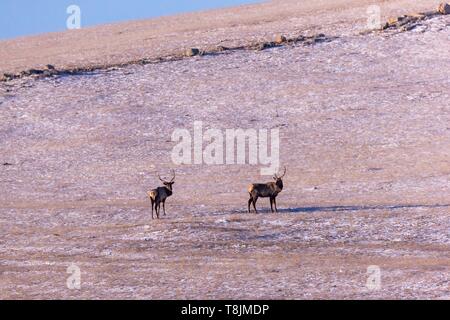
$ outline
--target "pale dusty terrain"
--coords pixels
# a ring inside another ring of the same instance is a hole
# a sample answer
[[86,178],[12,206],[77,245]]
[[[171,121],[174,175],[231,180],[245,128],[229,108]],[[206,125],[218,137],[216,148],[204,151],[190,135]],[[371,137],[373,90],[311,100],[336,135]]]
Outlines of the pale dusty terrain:
[[[342,30],[333,41],[308,46],[301,43],[259,51],[240,50],[158,64],[137,65],[70,76],[16,80],[0,84],[0,298],[65,299],[117,298],[134,299],[214,298],[223,299],[257,298],[278,299],[419,299],[450,299],[450,250],[450,16],[434,17],[409,32],[392,31],[359,35],[357,26],[347,27],[338,17],[344,10],[333,15],[323,13],[332,29],[334,19]],[[209,166],[196,165],[174,166],[170,157],[174,142],[170,141],[174,128],[191,129],[195,120],[203,121],[205,128],[280,128],[282,164],[288,168],[283,192],[278,197],[279,214],[268,213],[268,200],[259,200],[260,215],[246,213],[248,182],[268,180],[260,175],[260,166],[240,165]],[[152,222],[145,191],[157,183],[156,170],[166,176],[173,167],[177,172],[174,196],[167,201],[168,215]],[[67,268],[72,262],[81,268],[81,291],[66,288]],[[367,289],[367,268],[373,264],[381,268],[381,289]],[[257,34],[258,28],[275,32],[269,21],[247,32]],[[211,31],[197,31],[196,39],[209,38]],[[185,42],[167,41],[167,46],[183,47]],[[13,61],[8,67],[23,68]]]
[[391,16],[436,9],[441,0],[332,0],[299,1],[295,0],[275,0],[232,8],[195,13],[191,13],[156,19],[128,22],[70,31],[4,41],[0,41],[0,73],[14,73],[33,68],[41,68],[50,63],[60,69],[66,69],[84,67],[101,67],[145,59],[154,59],[179,55],[187,48],[196,47],[206,50],[219,46],[235,46],[244,45],[250,42],[271,41],[276,33],[292,34],[296,35],[300,32],[313,34],[322,33],[332,36],[361,31],[367,25],[367,10],[370,5],[380,5],[382,20],[386,21]]

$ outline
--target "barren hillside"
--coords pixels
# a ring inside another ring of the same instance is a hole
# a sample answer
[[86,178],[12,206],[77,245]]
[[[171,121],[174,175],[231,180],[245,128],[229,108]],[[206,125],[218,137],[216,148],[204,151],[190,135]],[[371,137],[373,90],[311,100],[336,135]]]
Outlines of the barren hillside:
[[233,8],[186,14],[171,17],[122,23],[103,26],[4,41],[0,41],[0,73],[14,73],[33,68],[41,68],[48,64],[64,69],[113,65],[143,59],[151,60],[179,54],[189,47],[212,48],[219,46],[234,46],[245,45],[250,42],[272,40],[276,33],[292,34],[296,35],[300,32],[313,34],[325,33],[331,36],[360,31],[365,28],[367,20],[367,7],[375,4],[380,6],[383,21],[392,16],[434,9],[439,5],[440,0],[383,0],[318,0],[314,1],[276,0]]
[[[300,42],[262,50],[237,50],[161,63],[135,65],[43,79],[22,78],[0,83],[0,298],[106,298],[145,299],[200,298],[237,299],[241,298],[294,299],[406,298],[449,299],[450,253],[450,15],[437,16],[420,22],[410,31],[392,30],[363,34],[367,1],[312,1],[301,7],[290,1],[277,1],[267,4],[124,24],[0,43],[0,69],[14,72],[52,62],[58,67],[134,60],[153,55],[164,55],[193,46],[204,48],[226,39],[232,42],[272,39],[278,31],[288,35],[325,33],[327,41],[311,43]],[[247,213],[247,183],[271,180],[260,176],[260,165],[174,165],[171,160],[173,129],[182,128],[192,130],[195,121],[202,121],[205,128],[280,128],[280,162],[288,167],[283,190],[278,197],[279,214],[268,213],[269,200],[259,199],[260,214]],[[173,196],[167,201],[167,215],[152,222],[150,204],[144,192],[159,183],[156,172],[167,176],[172,168],[178,172]],[[383,1],[384,14],[435,8],[435,1]],[[71,290],[66,287],[67,267],[73,263],[81,269],[81,290]],[[368,266],[377,266],[381,272],[380,288],[367,287]],[[79,48],[68,54],[70,39],[78,39]],[[40,51],[31,51],[36,43],[42,44]],[[155,36],[146,43],[135,40]],[[91,42],[96,36],[106,42]]]

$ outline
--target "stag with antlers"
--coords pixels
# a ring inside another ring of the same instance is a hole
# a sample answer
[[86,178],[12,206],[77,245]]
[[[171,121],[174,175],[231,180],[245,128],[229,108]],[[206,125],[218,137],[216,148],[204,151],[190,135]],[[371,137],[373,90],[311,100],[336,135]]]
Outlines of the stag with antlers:
[[286,173],[286,167],[284,168],[284,172],[280,177],[276,174],[273,175],[274,182],[270,182],[265,184],[252,184],[248,186],[248,190],[250,197],[248,201],[248,213],[252,212],[250,207],[252,203],[256,214],[258,213],[256,207],[256,203],[259,197],[264,198],[270,197],[271,212],[274,213],[273,205],[275,208],[275,212],[278,212],[276,202],[276,198],[278,194],[282,191],[283,187],[283,182],[282,180]]
[[160,217],[160,208],[161,202],[163,205],[163,210],[164,216],[166,215],[165,208],[165,200],[173,194],[173,186],[176,175],[174,170],[172,170],[173,177],[169,182],[161,178],[162,177],[158,174],[159,180],[163,183],[164,187],[159,187],[147,192],[147,194],[151,201],[152,207],[152,219],[154,219],[153,212],[155,208],[157,219],[161,218]]

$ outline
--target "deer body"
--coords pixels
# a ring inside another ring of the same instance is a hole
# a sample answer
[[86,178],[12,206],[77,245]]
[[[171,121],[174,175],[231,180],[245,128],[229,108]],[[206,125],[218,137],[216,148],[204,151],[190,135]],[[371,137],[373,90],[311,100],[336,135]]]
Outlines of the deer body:
[[252,204],[256,214],[257,213],[256,204],[258,198],[270,198],[271,211],[274,212],[273,206],[275,208],[275,212],[278,212],[276,202],[276,198],[279,193],[283,190],[283,183],[282,179],[286,172],[286,167],[284,173],[280,178],[275,174],[273,178],[276,181],[263,184],[250,184],[247,189],[251,199],[248,200],[248,212],[250,213],[251,209],[250,207]]
[[164,186],[165,187],[159,187],[150,191],[146,192],[151,201],[152,209],[152,219],[154,219],[153,211],[155,210],[156,212],[157,219],[159,219],[160,215],[160,208],[161,202],[163,205],[163,210],[164,216],[166,215],[165,208],[165,202],[169,196],[170,197],[173,193],[173,186],[175,177],[175,173],[174,171],[172,180],[168,182],[168,181],[163,180],[160,176],[159,179],[163,182]]

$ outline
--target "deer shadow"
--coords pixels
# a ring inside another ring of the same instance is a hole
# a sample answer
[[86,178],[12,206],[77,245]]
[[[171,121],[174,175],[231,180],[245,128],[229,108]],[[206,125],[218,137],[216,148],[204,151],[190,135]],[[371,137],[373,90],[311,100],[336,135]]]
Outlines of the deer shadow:
[[[390,210],[403,209],[426,208],[432,209],[433,208],[449,208],[450,204],[436,204],[432,205],[420,204],[398,204],[396,205],[358,205],[336,206],[317,206],[289,208],[278,208],[278,213],[274,212],[273,214],[290,213],[304,213],[327,212],[336,212],[334,213],[345,212],[359,211],[370,210]],[[255,212],[252,208],[250,213],[249,213],[247,209],[238,209],[234,210],[218,211],[214,212],[215,215],[240,214],[255,214]],[[258,214],[272,214],[270,207],[259,207],[258,210]]]
[[[306,207],[290,208],[278,209],[278,213],[301,213],[324,212],[345,212],[352,211],[375,210],[394,210],[398,209],[419,208],[445,208],[450,207],[450,204],[436,204],[432,205],[414,204],[401,204],[397,205],[360,205],[338,206],[324,206]],[[258,211],[262,212],[266,211],[269,212],[271,211],[266,209]]]

